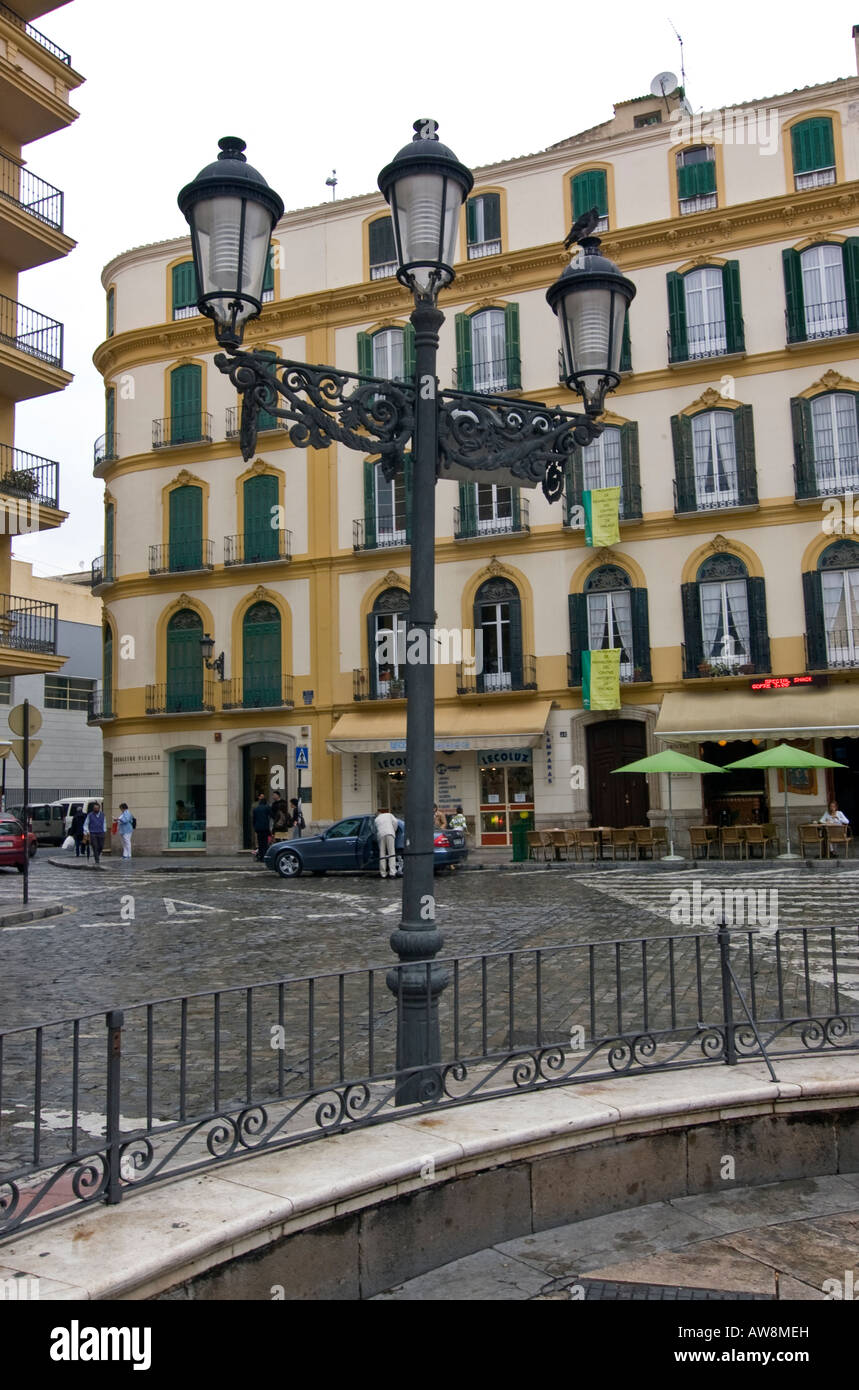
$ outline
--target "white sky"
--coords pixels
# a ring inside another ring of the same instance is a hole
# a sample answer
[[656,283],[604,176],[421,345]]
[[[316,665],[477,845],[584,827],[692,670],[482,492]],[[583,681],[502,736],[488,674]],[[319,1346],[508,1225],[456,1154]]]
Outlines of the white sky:
[[103,483],[92,478],[92,443],[104,431],[103,384],[90,359],[105,330],[100,270],[115,254],[136,245],[181,235],[187,227],[176,205],[177,191],[217,154],[217,138],[232,133],[247,140],[249,159],[281,194],[288,210],[328,200],[325,178],[336,168],[339,198],[375,190],[378,171],[410,137],[413,119],[425,115],[440,121],[440,137],[471,167],[538,150],[612,116],[612,102],[644,95],[657,71],[680,71],[680,52],[669,18],[684,40],[686,91],[695,110],[726,106],[857,73],[851,32],[859,7],[839,0],[816,5],[810,22],[807,4],[727,0],[709,6],[698,0],[621,0],[575,8],[548,0],[376,0],[372,5],[336,0],[317,6],[270,0],[266,5],[210,0],[76,0],[34,22],[67,52],[86,81],[70,98],[81,114],[72,127],[24,148],[29,168],[66,192],[65,229],[79,244],[70,257],[21,275],[19,299],[65,324],[65,365],[76,377],[67,391],[18,406],[16,444],[60,462],[60,501],[71,517],[60,529],[15,541],[14,552],[45,575],[86,568],[103,546]]

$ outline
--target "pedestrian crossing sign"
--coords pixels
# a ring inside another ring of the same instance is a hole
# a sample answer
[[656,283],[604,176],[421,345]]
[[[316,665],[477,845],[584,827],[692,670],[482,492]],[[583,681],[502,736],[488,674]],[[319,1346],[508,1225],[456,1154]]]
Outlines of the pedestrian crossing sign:
[[295,751],[295,765],[297,769],[306,769],[309,767],[308,754],[308,746],[297,745]]

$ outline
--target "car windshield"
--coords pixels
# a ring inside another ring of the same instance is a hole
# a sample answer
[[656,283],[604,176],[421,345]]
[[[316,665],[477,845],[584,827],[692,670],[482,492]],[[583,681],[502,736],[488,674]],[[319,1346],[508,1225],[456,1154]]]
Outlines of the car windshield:
[[23,829],[19,822],[10,817],[2,817],[0,820],[0,834],[23,834]]

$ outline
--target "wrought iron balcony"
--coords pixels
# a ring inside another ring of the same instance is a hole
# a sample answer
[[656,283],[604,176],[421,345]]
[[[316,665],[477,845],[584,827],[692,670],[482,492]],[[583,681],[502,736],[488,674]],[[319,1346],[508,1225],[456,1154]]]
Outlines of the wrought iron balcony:
[[510,514],[506,516],[490,515],[481,515],[481,508],[476,499],[464,507],[456,506],[454,510],[454,539],[467,539],[508,534],[522,534],[530,532],[529,519],[529,504],[528,499],[520,497],[510,502]]
[[56,604],[8,594],[0,594],[0,649],[10,649],[38,654],[55,655],[57,651],[57,618],[58,610]]
[[469,244],[467,248],[467,258],[471,260],[501,253],[501,240],[498,238]]
[[688,215],[715,209],[718,205],[716,192],[698,194],[687,197],[679,197],[678,202],[679,215]]
[[673,483],[675,516],[726,509],[758,506],[758,494],[756,469],[741,462],[731,466],[723,466],[721,480],[715,476],[691,480],[689,485],[679,486],[676,477]]
[[292,557],[292,531],[268,527],[257,531],[251,531],[224,538],[224,566],[250,565],[278,561],[289,562]]
[[195,412],[191,414],[184,414],[152,420],[152,449],[178,446],[190,443],[212,443],[212,418],[210,413]]
[[64,195],[59,189],[39,178],[15,161],[4,155],[0,155],[0,197],[14,204],[44,224],[61,231],[63,227]]
[[4,4],[0,4],[0,17],[13,25],[67,66],[71,67],[71,57],[31,24],[26,21],[13,10]]
[[[630,661],[621,660],[619,670],[620,684],[642,683],[652,683],[652,676],[650,666],[650,657],[648,652],[646,665],[636,663],[635,654]],[[571,688],[580,688],[582,684],[581,661],[581,653],[567,653],[567,685]]]
[[92,691],[88,697],[87,724],[93,724],[112,719],[116,717],[113,705],[113,692],[109,686],[106,690],[102,688]]
[[147,685],[145,691],[145,709],[147,715],[185,713],[214,712],[214,683],[207,679],[201,679],[196,682],[180,683],[169,682],[165,684]]
[[47,507],[58,508],[58,481],[59,463],[6,444],[0,444],[0,491],[13,496],[28,498]]
[[387,278],[394,277],[397,271],[397,261],[383,262],[370,265],[370,277],[371,281]]
[[533,690],[537,688],[536,671],[536,661],[534,655],[522,655],[521,664],[511,662],[509,670],[494,672],[485,671],[478,673],[463,662],[456,665],[456,685],[458,694],[480,694],[503,693],[514,691]]
[[[257,432],[261,433],[273,430],[288,430],[289,422],[269,415],[264,411],[260,411],[257,418]],[[240,409],[235,406],[226,407],[225,434],[227,439],[239,438],[240,430]]]
[[[641,497],[641,486],[637,483],[629,483],[621,488],[618,513],[620,523],[642,520]],[[564,498],[563,525],[572,529],[583,530],[584,524],[582,514],[574,509],[584,507],[581,493],[568,491]]]
[[[687,362],[727,355],[733,352],[728,343],[726,322],[713,321],[705,324],[695,325],[686,323],[685,342],[678,340],[669,329],[667,333],[669,363]],[[738,327],[738,335],[740,342],[744,341],[745,334],[744,321],[740,320]]]
[[804,332],[794,332],[790,315],[785,310],[785,318],[788,344],[842,336],[851,332],[848,322],[847,303],[845,298],[824,303],[804,306]]
[[92,561],[91,568],[91,586],[93,590],[101,585],[115,582],[118,568],[118,556],[114,554],[109,556],[102,554]]
[[503,357],[496,360],[483,362],[473,362],[469,369],[454,368],[452,372],[452,388],[476,394],[485,394],[496,395],[512,390],[520,390],[521,374],[520,356],[508,353]]
[[836,170],[834,166],[827,167],[795,174],[795,191],[802,191],[807,189],[830,185],[836,183]]
[[362,518],[353,520],[353,547],[354,551],[385,549],[405,547],[410,544],[409,531],[405,524],[397,526],[393,517],[386,520],[387,529],[381,530],[379,521],[368,523]]
[[353,701],[374,700],[390,700],[406,698],[407,692],[406,668],[402,667],[397,671],[381,665],[378,669],[366,668],[353,670]]
[[106,461],[115,460],[118,456],[118,433],[114,431],[103,434],[96,439],[93,448],[94,466]]
[[859,456],[847,454],[836,457],[831,454],[816,457],[806,470],[800,470],[794,462],[795,494],[797,500],[806,500],[831,496],[840,496],[847,492],[859,493]]
[[160,545],[149,545],[149,571],[151,575],[192,571],[211,570],[214,566],[214,543],[210,540],[199,538],[193,538]]
[[222,709],[227,710],[238,709],[293,708],[293,677],[275,672],[268,676],[264,675],[251,679],[237,677],[224,681],[222,688]]
[[742,653],[733,658],[711,657],[700,658],[694,666],[684,642],[681,646],[683,679],[705,679],[735,677],[763,674],[769,674],[769,668],[753,661],[749,655]]
[[50,365],[61,368],[63,357],[63,325],[4,295],[0,295],[0,341]]
[[818,632],[812,639],[807,633],[805,637],[806,661],[806,669],[810,671],[821,670],[846,670],[859,668],[859,627],[844,629],[835,629],[824,632]]

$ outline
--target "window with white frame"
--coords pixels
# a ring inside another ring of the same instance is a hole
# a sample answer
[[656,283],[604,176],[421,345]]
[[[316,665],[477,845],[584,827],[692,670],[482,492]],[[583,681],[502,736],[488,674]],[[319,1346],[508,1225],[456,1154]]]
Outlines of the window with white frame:
[[467,259],[474,259],[500,253],[501,249],[500,195],[496,193],[488,193],[469,199],[466,205]]
[[406,545],[407,539],[406,499],[404,478],[402,470],[390,481],[385,478],[381,461],[375,465],[376,543],[380,546]]
[[583,490],[617,487],[621,488],[619,514],[623,517],[622,464],[621,433],[620,428],[608,426],[604,429],[602,434],[589,445],[582,449],[583,477]]
[[840,244],[826,243],[809,248],[801,253],[802,285],[807,338],[812,339],[839,335],[847,332],[847,307],[842,248]]
[[699,146],[678,152],[676,165],[678,194],[678,205],[681,216],[715,208],[717,204],[714,146]]
[[629,589],[608,589],[597,588],[587,593],[588,643],[590,651],[620,648],[620,680],[633,680],[634,660],[632,626],[631,593]]
[[732,411],[710,411],[694,416],[692,423],[695,492],[698,508],[738,505],[739,497],[735,425]]
[[388,380],[403,380],[405,368],[404,349],[404,330],[400,328],[391,328],[378,331],[372,335],[373,375]]
[[513,529],[513,489],[509,486],[501,486],[489,483],[480,483],[475,485],[476,499],[476,525],[477,533],[497,534],[499,532]]
[[704,659],[714,667],[730,672],[751,661],[751,644],[747,582],[745,578],[734,578],[720,581],[704,581],[699,584],[701,619]]
[[500,309],[489,309],[470,316],[472,357],[473,387],[474,392],[491,393],[502,392],[507,389],[508,373],[505,312]]
[[859,662],[859,567],[850,569],[822,570],[821,575],[824,622],[827,656],[827,664],[831,667],[856,666]]
[[857,401],[853,394],[842,392],[815,397],[811,402],[811,417],[815,476],[819,493],[833,494],[846,490],[859,491],[859,430],[857,426]]
[[683,283],[685,296],[686,328],[689,358],[694,358],[727,353],[727,338],[722,268],[712,267],[703,267],[684,276]]

